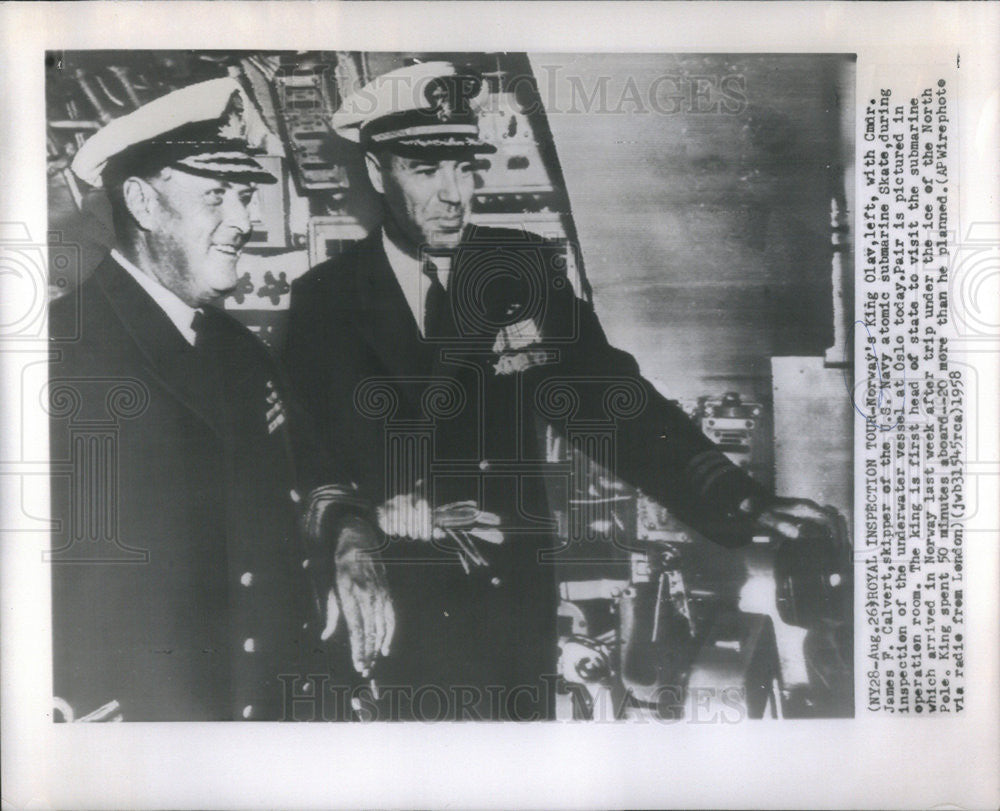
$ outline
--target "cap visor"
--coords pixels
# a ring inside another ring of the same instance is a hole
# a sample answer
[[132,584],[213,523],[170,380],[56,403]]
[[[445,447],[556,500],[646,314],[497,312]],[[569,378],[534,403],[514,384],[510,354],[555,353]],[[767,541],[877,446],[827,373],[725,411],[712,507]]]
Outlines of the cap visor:
[[498,151],[492,143],[477,139],[407,138],[384,142],[378,146],[396,154],[406,157],[437,155],[447,155],[492,154]]
[[229,171],[210,170],[196,168],[183,164],[172,164],[172,169],[196,176],[237,183],[271,185],[279,182],[278,178],[260,167],[256,169],[245,169]]

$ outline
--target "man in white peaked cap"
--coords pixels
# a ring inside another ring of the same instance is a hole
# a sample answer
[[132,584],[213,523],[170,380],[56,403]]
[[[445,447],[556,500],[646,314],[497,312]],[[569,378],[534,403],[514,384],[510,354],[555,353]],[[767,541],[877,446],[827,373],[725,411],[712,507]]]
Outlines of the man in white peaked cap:
[[[448,62],[417,64],[383,75],[345,101],[332,120],[338,133],[363,149],[369,181],[384,201],[384,224],[338,258],[322,263],[293,283],[285,365],[327,443],[349,435],[361,484],[381,502],[388,533],[423,543],[394,543],[384,554],[400,620],[393,655],[378,666],[386,682],[403,686],[396,705],[381,708],[392,717],[527,720],[553,717],[557,673],[556,592],[554,569],[569,508],[566,469],[579,460],[565,455],[568,425],[599,427],[589,452],[604,453],[614,440],[614,451],[590,461],[668,506],[674,515],[723,545],[740,546],[762,527],[794,536],[806,522],[828,526],[834,516],[809,502],[773,498],[714,446],[675,403],[666,400],[642,377],[634,357],[609,345],[591,303],[577,298],[566,271],[566,248],[525,231],[470,225],[476,162],[495,150],[479,138],[476,106],[482,80]],[[455,529],[455,513],[498,526]]]
[[[177,90],[109,123],[82,146],[71,167],[82,180],[107,192],[113,213],[117,247],[77,291],[54,302],[49,313],[54,356],[50,371],[52,459],[71,461],[72,475],[53,477],[53,646],[55,703],[64,719],[187,720],[314,720],[350,717],[349,706],[322,702],[328,679],[346,686],[359,683],[380,653],[388,653],[394,620],[381,565],[370,550],[379,542],[370,511],[350,480],[310,441],[278,370],[259,340],[211,302],[235,286],[237,261],[252,231],[248,206],[257,184],[277,182],[252,155],[264,128],[236,80],[224,77]],[[82,426],[113,426],[113,445],[80,441]],[[332,636],[342,615],[349,631],[351,654],[338,661]]]

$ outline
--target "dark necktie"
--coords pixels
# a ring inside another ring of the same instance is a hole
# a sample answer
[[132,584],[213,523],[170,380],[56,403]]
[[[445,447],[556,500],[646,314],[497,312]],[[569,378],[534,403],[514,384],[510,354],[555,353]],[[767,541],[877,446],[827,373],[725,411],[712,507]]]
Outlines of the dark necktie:
[[194,347],[201,352],[207,352],[211,350],[213,335],[210,320],[202,310],[198,309],[195,312],[192,322],[192,328],[195,334],[195,338]]
[[428,338],[442,338],[453,337],[456,333],[448,292],[440,281],[437,268],[431,260],[424,260],[423,271],[429,281],[424,304],[424,335]]
[[188,386],[199,396],[202,407],[215,417],[221,426],[227,423],[227,409],[230,403],[225,391],[225,367],[224,356],[226,352],[221,341],[218,322],[199,308],[192,319],[192,328],[195,333],[194,352],[192,356],[192,365],[189,370]]
[[224,340],[225,330],[221,329],[219,322],[213,315],[197,309],[192,321],[192,328],[195,333],[195,340],[194,344],[195,354],[201,358],[203,363],[212,368],[217,367],[228,360],[227,355],[228,351]]

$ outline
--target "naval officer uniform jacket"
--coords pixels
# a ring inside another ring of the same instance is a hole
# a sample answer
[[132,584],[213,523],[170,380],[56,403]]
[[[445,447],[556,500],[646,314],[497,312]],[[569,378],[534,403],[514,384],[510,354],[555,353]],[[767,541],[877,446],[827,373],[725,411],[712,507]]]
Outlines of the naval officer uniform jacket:
[[500,515],[506,540],[498,549],[486,549],[492,566],[464,573],[454,556],[439,555],[427,544],[394,541],[384,554],[398,614],[394,652],[381,671],[385,682],[439,686],[455,700],[447,717],[461,717],[461,685],[471,685],[482,696],[497,688],[507,692],[476,706],[488,717],[526,719],[551,717],[556,656],[556,586],[544,553],[559,544],[554,514],[566,512],[570,483],[549,478],[552,438],[586,435],[587,425],[613,429],[615,451],[599,461],[615,474],[668,505],[678,517],[724,544],[738,545],[749,539],[737,507],[746,497],[762,495],[749,477],[728,461],[674,403],[665,399],[641,376],[634,357],[610,346],[591,305],[576,296],[567,276],[563,249],[536,236],[513,230],[472,227],[451,259],[448,288],[456,333],[442,340],[423,338],[387,256],[378,230],[338,257],[317,266],[293,283],[285,367],[325,441],[353,462],[353,474],[376,502],[413,489],[414,475],[400,459],[428,448],[432,473],[428,494],[435,505],[467,498]]
[[278,372],[260,341],[220,309],[204,308],[204,347],[193,347],[137,281],[110,256],[79,289],[50,306],[51,367],[48,401],[51,417],[53,539],[52,566],[54,693],[77,719],[109,705],[126,720],[275,720],[290,717],[284,701],[288,689],[302,695],[304,676],[328,671],[331,665],[319,643],[319,616],[303,564],[307,556],[297,532],[298,499],[317,483],[330,480],[331,471],[296,431]]

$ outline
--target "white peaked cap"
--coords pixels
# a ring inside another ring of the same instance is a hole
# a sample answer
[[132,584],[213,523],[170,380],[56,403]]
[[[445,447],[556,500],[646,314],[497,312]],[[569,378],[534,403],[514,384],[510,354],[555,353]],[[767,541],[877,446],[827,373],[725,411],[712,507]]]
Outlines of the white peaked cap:
[[[100,188],[104,185],[104,174],[110,161],[132,147],[157,142],[159,138],[186,126],[204,124],[206,132],[212,131],[211,137],[203,141],[199,136],[200,155],[185,159],[196,173],[249,178],[259,182],[274,182],[275,178],[268,173],[243,150],[261,146],[268,131],[237,80],[231,77],[223,77],[194,84],[171,92],[144,105],[132,112],[111,121],[85,142],[73,160],[71,168],[78,177],[92,186]],[[170,139],[164,138],[164,144],[171,144]],[[217,144],[213,155],[212,142]]]
[[483,152],[496,150],[479,138],[477,104],[482,86],[481,77],[445,61],[431,61],[411,65],[380,75],[344,100],[332,118],[332,125],[337,134],[350,141],[363,144],[373,143],[396,144],[419,148],[464,147]]

